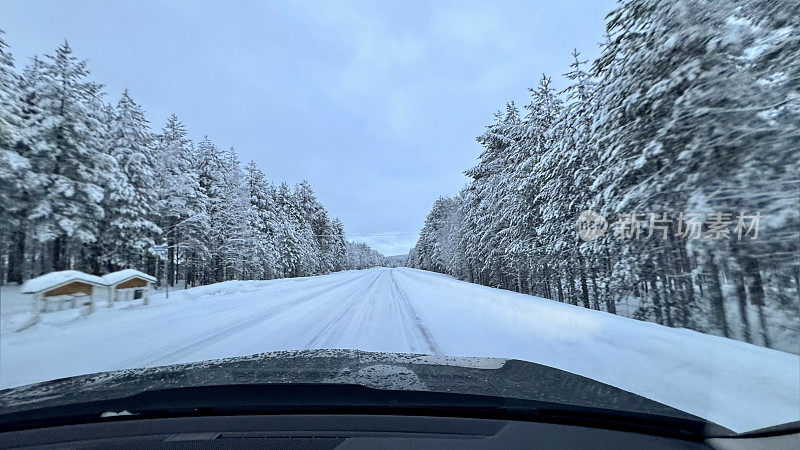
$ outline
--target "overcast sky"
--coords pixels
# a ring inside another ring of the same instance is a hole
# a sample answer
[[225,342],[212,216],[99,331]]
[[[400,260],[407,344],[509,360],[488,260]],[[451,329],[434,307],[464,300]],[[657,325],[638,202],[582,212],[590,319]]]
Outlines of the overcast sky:
[[274,180],[296,183],[306,178],[330,213],[342,220],[350,238],[364,241],[387,255],[406,253],[413,245],[430,207],[439,195],[455,195],[468,181],[462,172],[473,165],[481,147],[474,140],[508,99],[527,104],[527,88],[535,86],[543,72],[553,77],[555,88],[562,88],[574,46],[588,58],[596,57],[603,34],[605,16],[614,6],[613,0],[503,1],[384,1],[380,2],[286,1],[77,1],[3,0],[0,26],[20,68],[35,54],[49,53],[66,38],[79,58],[87,58],[93,79],[106,85],[107,99],[115,102],[125,87],[145,109],[155,131],[160,130],[169,114],[177,113],[196,141],[207,135],[220,147],[235,147],[244,163],[252,159]]

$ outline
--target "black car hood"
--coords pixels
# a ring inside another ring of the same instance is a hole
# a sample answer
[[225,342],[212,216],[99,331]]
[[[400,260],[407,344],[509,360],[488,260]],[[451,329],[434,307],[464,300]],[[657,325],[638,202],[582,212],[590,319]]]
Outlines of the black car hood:
[[366,352],[354,350],[303,350],[265,353],[256,355],[150,368],[132,369],[63,378],[0,391],[0,412],[5,413],[66,404],[118,398],[153,390],[190,387],[240,384],[311,383],[333,383],[354,384],[380,389],[427,391],[485,395],[542,401],[698,420],[702,419],[646,398],[588,378],[543,365],[512,359],[457,357]]

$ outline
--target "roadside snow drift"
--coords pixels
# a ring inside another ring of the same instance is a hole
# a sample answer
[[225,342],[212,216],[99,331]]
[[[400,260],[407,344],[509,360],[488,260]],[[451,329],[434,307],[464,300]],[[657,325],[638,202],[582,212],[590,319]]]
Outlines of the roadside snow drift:
[[283,350],[318,348],[346,348],[382,352],[421,353],[452,356],[479,356],[520,359],[543,364],[601,381],[712,421],[738,432],[800,419],[800,357],[728,339],[633,320],[539,298],[462,282],[446,276],[408,268],[387,269],[380,268],[314,277],[265,281],[227,282],[171,293],[169,300],[161,294],[152,297],[150,305],[118,303],[111,309],[99,304],[95,313],[85,317],[78,309],[43,314],[40,324],[19,332],[15,331],[29,319],[27,311],[4,310],[0,332],[0,388],[100,371],[170,364]]

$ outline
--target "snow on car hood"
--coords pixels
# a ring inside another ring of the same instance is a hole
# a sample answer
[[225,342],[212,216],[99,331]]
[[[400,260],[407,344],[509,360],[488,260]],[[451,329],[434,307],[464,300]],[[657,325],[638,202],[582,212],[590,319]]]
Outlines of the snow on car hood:
[[373,388],[464,393],[528,399],[690,418],[695,417],[670,407],[609,385],[551,367],[523,361],[494,358],[458,357],[367,352],[355,350],[304,350],[264,353],[255,355],[149,368],[123,370],[64,378],[0,391],[0,408],[4,413],[42,407],[123,397],[150,390],[195,386],[280,383],[336,383],[357,384]]

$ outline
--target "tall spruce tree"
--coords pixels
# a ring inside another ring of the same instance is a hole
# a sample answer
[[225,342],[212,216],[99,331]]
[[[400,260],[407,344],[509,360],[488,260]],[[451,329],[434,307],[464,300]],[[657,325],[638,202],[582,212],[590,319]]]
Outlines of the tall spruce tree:
[[108,180],[106,200],[104,204],[106,215],[105,221],[107,225],[102,234],[102,258],[106,263],[100,272],[109,271],[129,267],[144,268],[145,258],[156,237],[161,233],[161,229],[153,222],[156,202],[158,197],[153,148],[154,141],[143,111],[139,105],[135,103],[126,89],[110,116],[109,133],[109,152],[117,164],[118,172]]
[[80,260],[83,245],[97,240],[99,236],[98,224],[105,213],[102,206],[105,180],[118,170],[113,159],[103,153],[99,104],[100,85],[88,80],[88,72],[85,61],[79,61],[72,53],[71,47],[66,41],[51,55],[47,55],[48,62],[43,63],[31,81],[39,95],[44,128],[39,149],[30,159],[34,171],[47,174],[42,196],[35,199],[30,215],[34,237],[41,242],[47,242],[53,269],[62,270],[70,267],[71,261]]

